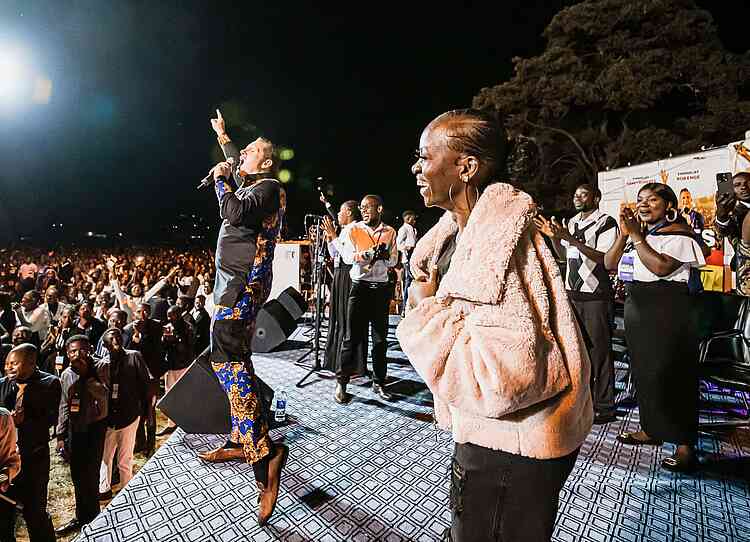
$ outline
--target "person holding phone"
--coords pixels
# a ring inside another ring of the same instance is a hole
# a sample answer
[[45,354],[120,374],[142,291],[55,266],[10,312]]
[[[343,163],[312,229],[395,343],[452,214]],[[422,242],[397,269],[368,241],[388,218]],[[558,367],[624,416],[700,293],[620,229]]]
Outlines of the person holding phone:
[[750,223],[747,219],[750,208],[750,172],[739,172],[732,176],[732,191],[722,191],[722,187],[727,185],[717,182],[719,189],[716,195],[716,218],[714,222],[714,229],[719,236],[727,238],[736,252],[731,266],[736,273],[736,291],[742,295],[750,296]]

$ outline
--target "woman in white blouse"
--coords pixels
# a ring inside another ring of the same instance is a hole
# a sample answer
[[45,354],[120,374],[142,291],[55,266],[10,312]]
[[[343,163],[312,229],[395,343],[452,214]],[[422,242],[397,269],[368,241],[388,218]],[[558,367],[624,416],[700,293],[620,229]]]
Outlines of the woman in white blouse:
[[615,270],[626,285],[627,296],[625,306],[625,333],[631,357],[631,368],[637,392],[641,431],[621,434],[616,438],[622,443],[634,445],[659,445],[667,441],[676,445],[676,452],[662,461],[662,468],[685,473],[696,466],[694,446],[697,437],[698,405],[698,377],[697,372],[698,342],[695,315],[688,285],[692,268],[705,265],[704,249],[679,213],[677,196],[666,184],[648,183],[639,189],[635,215],[628,207],[622,210],[620,216],[620,235],[605,257],[605,267]]

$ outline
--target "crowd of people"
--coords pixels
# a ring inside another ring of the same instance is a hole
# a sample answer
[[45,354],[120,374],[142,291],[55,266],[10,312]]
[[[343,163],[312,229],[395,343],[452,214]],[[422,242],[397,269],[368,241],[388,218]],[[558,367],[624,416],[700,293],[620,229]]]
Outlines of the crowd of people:
[[[0,490],[6,499],[0,502],[0,540],[15,540],[16,502],[22,510],[31,541],[52,540],[91,521],[99,512],[101,502],[112,498],[113,464],[123,487],[133,475],[133,455],[136,450],[152,454],[157,436],[175,431],[171,421],[157,433],[155,406],[163,377],[167,391],[179,378],[195,357],[208,347],[210,322],[215,309],[212,296],[214,265],[209,251],[153,247],[112,251],[64,248],[51,252],[29,249],[4,251],[0,260],[0,404],[13,422],[5,425],[16,440],[22,470],[16,479],[12,466],[7,473],[12,484]],[[56,439],[56,450],[70,466],[76,504],[75,518],[55,531],[47,507],[50,460],[49,439]],[[7,456],[3,466],[13,465],[14,460]]]
[[[395,400],[387,388],[386,338],[395,267],[402,267],[405,314],[397,330],[400,345],[433,394],[436,423],[452,433],[456,445],[450,471],[452,524],[445,537],[455,542],[485,540],[488,532],[507,540],[550,540],[560,494],[592,425],[616,421],[612,339],[615,279],[625,285],[625,329],[640,414],[641,431],[619,434],[623,445],[675,444],[675,452],[662,461],[663,468],[681,473],[695,470],[698,410],[697,339],[692,296],[701,289],[696,269],[704,264],[708,249],[697,234],[683,194],[679,197],[664,183],[642,185],[634,208],[623,206],[618,218],[599,211],[601,192],[589,183],[579,185],[571,198],[577,213],[566,223],[540,214],[531,196],[501,179],[509,142],[501,122],[489,113],[468,109],[441,114],[423,130],[412,171],[425,205],[445,211],[439,222],[419,237],[415,211],[405,211],[399,232],[383,222],[384,200],[373,193],[344,203],[321,222],[334,268],[325,367],[336,374],[335,402],[348,404],[347,384],[353,376],[371,375],[374,393],[385,402]],[[258,313],[271,289],[273,257],[285,217],[286,195],[275,175],[279,163],[273,142],[261,137],[240,150],[230,140],[219,112],[210,122],[226,159],[211,172],[222,222],[214,258],[206,251],[165,250],[6,252],[0,257],[0,370],[0,466],[0,530],[11,540],[17,502],[21,503],[32,541],[55,539],[47,506],[50,437],[68,464],[75,489],[76,516],[57,533],[71,532],[99,514],[99,500],[111,498],[114,470],[123,485],[131,479],[133,450],[153,451],[155,436],[176,430],[171,421],[157,433],[154,408],[162,376],[168,392],[196,356],[204,352],[230,402],[231,432],[225,444],[199,455],[205,462],[242,461],[252,465],[258,488],[258,523],[267,524],[273,512],[289,447],[270,438],[268,405],[261,396],[263,385],[254,370],[249,346]],[[734,176],[734,194],[717,196],[716,228],[737,247],[738,290],[746,293],[750,266],[750,173]],[[669,319],[658,308],[671,306]]]

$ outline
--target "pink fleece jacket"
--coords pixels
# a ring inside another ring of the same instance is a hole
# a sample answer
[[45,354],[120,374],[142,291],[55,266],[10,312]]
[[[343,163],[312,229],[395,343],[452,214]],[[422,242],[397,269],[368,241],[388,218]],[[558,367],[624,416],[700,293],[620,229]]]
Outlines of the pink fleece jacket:
[[[488,186],[477,203],[458,242],[448,270],[440,283],[436,296],[425,299],[407,315],[396,330],[401,346],[434,395],[436,421],[442,428],[452,430],[454,440],[540,459],[561,457],[581,446],[592,426],[593,412],[589,386],[590,364],[587,351],[567,297],[563,280],[554,258],[531,221],[536,208],[530,196],[502,182]],[[418,243],[411,258],[414,276],[427,275],[447,238],[458,231],[452,217],[448,212]]]

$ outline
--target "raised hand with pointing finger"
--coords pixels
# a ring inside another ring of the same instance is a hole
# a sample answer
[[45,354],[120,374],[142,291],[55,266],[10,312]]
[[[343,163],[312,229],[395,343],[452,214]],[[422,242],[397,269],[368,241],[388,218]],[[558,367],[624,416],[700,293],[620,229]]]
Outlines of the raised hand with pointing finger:
[[217,118],[210,119],[211,124],[212,128],[218,137],[226,136],[225,122],[221,113],[217,107],[216,112]]

